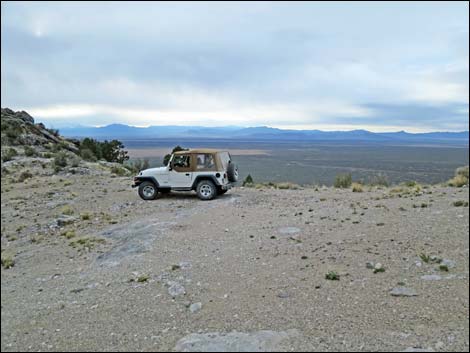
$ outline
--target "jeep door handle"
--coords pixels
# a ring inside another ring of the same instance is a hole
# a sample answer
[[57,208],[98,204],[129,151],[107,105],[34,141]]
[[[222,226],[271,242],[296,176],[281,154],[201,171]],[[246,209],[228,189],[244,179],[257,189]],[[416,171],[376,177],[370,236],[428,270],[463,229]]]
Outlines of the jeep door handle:
[[188,176],[190,176],[190,173],[186,173],[185,175]]

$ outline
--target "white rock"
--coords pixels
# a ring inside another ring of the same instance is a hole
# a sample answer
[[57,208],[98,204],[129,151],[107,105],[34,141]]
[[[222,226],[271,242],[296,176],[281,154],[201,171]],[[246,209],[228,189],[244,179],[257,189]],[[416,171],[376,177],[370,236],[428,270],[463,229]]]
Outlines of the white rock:
[[404,287],[394,287],[390,292],[390,293],[392,296],[403,297],[409,297],[416,296],[418,295],[415,290],[410,288]]
[[202,309],[202,303],[198,302],[199,303],[194,303],[190,305],[189,310],[193,313],[194,313]]

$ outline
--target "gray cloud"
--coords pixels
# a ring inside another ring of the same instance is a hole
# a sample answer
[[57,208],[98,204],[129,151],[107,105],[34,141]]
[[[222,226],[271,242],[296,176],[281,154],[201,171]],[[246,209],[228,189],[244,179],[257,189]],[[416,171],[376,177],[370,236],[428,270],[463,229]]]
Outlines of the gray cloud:
[[[188,120],[201,125],[216,124],[222,125],[228,120],[233,124],[286,126],[383,128],[388,127],[461,130],[468,129],[468,3],[387,4],[381,3],[125,3],[2,3],[2,62],[2,105],[40,112],[39,118],[53,122],[76,121],[76,117],[101,124],[113,119],[117,122],[144,124],[182,123]],[[128,113],[136,109],[135,119]]]

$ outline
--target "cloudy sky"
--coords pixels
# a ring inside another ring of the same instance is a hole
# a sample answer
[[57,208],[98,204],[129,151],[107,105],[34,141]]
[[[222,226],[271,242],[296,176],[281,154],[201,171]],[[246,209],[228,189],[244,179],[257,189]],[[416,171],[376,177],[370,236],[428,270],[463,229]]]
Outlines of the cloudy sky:
[[37,119],[55,127],[123,123],[139,126],[157,125],[250,126],[266,125],[280,128],[337,130],[366,129],[373,131],[454,131],[469,130],[469,6],[467,2],[375,3],[268,3],[151,3],[41,3],[1,2],[1,106],[28,111]]

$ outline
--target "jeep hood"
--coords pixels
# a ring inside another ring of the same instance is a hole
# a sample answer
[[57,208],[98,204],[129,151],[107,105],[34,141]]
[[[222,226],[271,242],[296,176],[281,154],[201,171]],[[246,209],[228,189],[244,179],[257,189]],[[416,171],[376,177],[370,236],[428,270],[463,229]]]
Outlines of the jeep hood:
[[139,173],[139,176],[149,176],[159,174],[165,174],[168,172],[167,167],[160,167],[156,168],[151,168],[144,170]]

